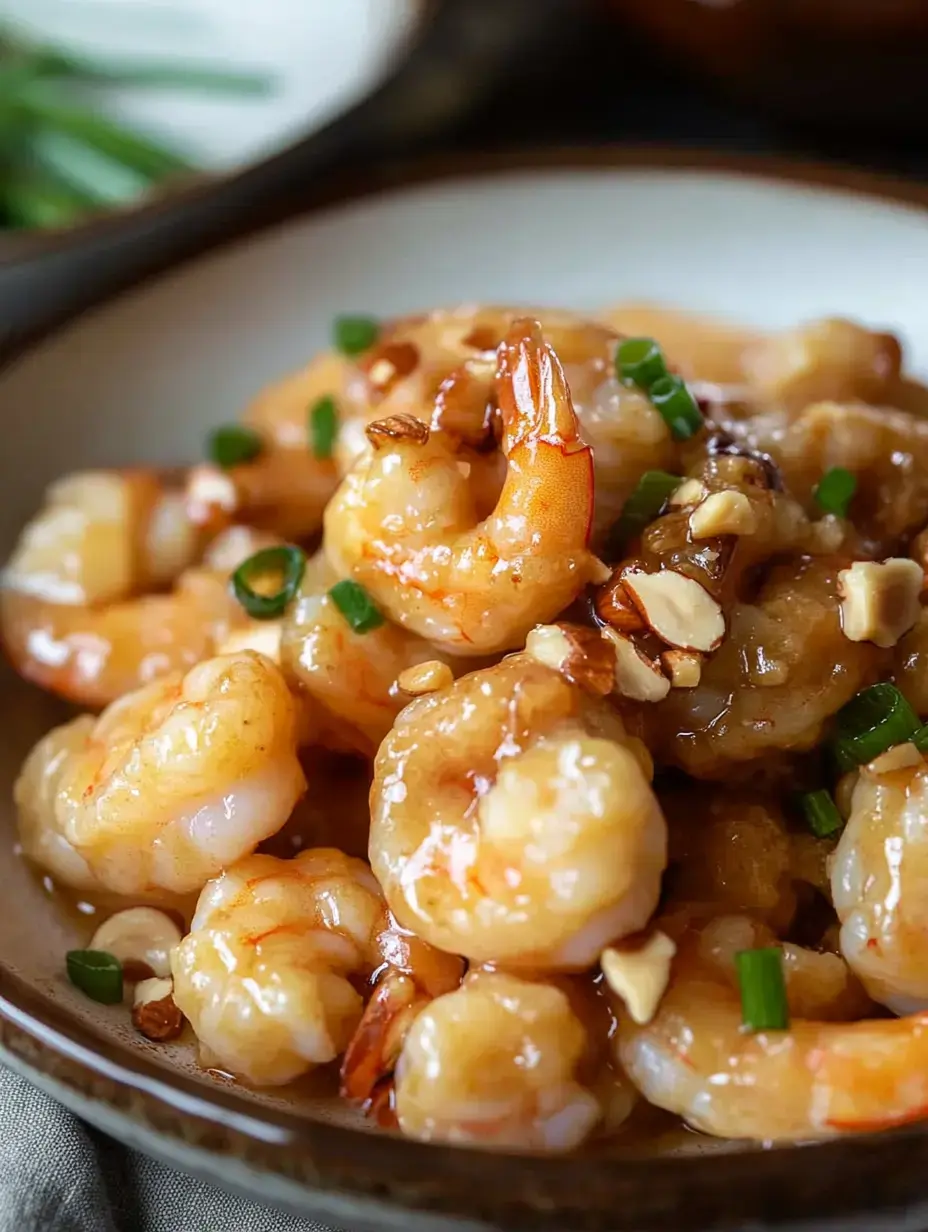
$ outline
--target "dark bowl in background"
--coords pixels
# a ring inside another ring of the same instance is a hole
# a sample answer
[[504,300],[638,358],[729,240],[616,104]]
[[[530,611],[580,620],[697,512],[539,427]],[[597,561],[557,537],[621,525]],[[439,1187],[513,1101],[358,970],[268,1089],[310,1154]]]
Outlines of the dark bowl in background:
[[768,113],[806,129],[838,130],[849,136],[894,138],[928,133],[928,4],[923,0],[603,0],[617,16],[652,39],[678,63],[717,83],[738,100],[754,104]]

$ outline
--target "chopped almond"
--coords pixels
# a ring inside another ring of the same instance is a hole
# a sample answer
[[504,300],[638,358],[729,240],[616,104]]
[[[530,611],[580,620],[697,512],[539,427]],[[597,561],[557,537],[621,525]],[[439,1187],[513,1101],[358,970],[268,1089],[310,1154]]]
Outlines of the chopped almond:
[[624,575],[623,583],[634,604],[652,631],[669,645],[679,649],[709,652],[717,648],[725,634],[724,617],[720,606],[698,581],[670,569],[655,573],[633,570]]
[[757,529],[757,516],[751,501],[744,493],[732,490],[727,490],[709,495],[698,506],[689,517],[689,530],[693,539],[705,539],[727,534],[743,536],[754,534]]
[[166,1042],[177,1038],[183,1030],[184,1018],[173,997],[173,980],[169,978],[155,978],[142,981],[136,986],[133,1003],[132,1020],[137,1030],[146,1038],[154,1042]]
[[439,660],[430,660],[406,669],[399,675],[397,683],[400,690],[413,696],[420,696],[435,692],[454,683],[452,669],[445,663]]
[[368,438],[376,450],[390,441],[409,441],[422,445],[428,442],[430,433],[429,426],[410,414],[400,413],[368,424],[365,431]]
[[842,628],[846,637],[853,642],[870,641],[883,648],[892,647],[916,623],[920,610],[920,596],[924,580],[923,570],[915,561],[903,558],[891,558],[881,563],[858,561],[838,574]]
[[608,646],[594,629],[564,622],[556,624],[535,626],[526,639],[526,652],[538,661],[560,672],[568,679],[593,693],[604,696],[612,691],[615,680],[613,656]]
[[382,398],[387,395],[398,381],[414,372],[419,362],[419,351],[417,346],[410,342],[387,342],[377,347],[369,356],[364,365],[372,392]]
[[602,639],[614,649],[614,688],[622,695],[632,700],[647,702],[657,702],[666,697],[670,690],[670,683],[658,664],[643,654],[629,638],[611,628],[601,630]]
[[640,632],[645,626],[640,614],[632,602],[619,576],[615,576],[614,580],[597,592],[595,603],[596,612],[599,618],[614,628],[624,633]]
[[683,508],[697,504],[706,498],[707,490],[704,484],[699,479],[691,478],[683,482],[671,495],[669,503],[672,508]]
[[652,1020],[669,982],[671,963],[676,951],[675,943],[664,932],[656,931],[643,944],[636,947],[610,947],[603,951],[600,960],[602,971],[611,990],[624,1002],[633,1021],[642,1026]]
[[668,650],[661,655],[661,660],[665,670],[670,677],[671,687],[676,688],[692,688],[697,686],[701,680],[702,658],[698,653],[676,650]]
[[140,969],[146,969],[156,976],[164,977],[170,974],[170,952],[183,938],[176,921],[155,907],[139,906],[119,911],[104,921],[96,930],[90,944],[91,949],[104,951],[113,955],[125,966],[129,963],[138,964]]

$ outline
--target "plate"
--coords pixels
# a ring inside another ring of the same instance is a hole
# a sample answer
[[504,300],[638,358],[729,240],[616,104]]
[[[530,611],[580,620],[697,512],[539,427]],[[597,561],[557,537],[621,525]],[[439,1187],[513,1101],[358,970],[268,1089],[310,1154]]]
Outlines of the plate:
[[[0,551],[6,553],[50,480],[76,467],[136,461],[171,463],[199,457],[207,427],[232,417],[256,390],[327,344],[332,316],[346,310],[388,315],[460,300],[517,301],[592,308],[623,299],[660,299],[770,327],[836,311],[903,334],[915,371],[928,372],[928,329],[923,308],[928,255],[928,219],[913,189],[807,169],[717,167],[688,155],[613,152],[585,159],[551,155],[519,168],[419,167],[392,188],[356,185],[353,197],[227,247],[89,313],[23,354],[0,377],[3,428]],[[418,1144],[372,1131],[307,1090],[290,1097],[256,1094],[202,1075],[188,1049],[145,1044],[128,1027],[124,1013],[84,1001],[62,979],[62,953],[88,939],[94,925],[78,913],[56,913],[39,881],[26,875],[16,856],[12,808],[0,806],[0,870],[6,899],[0,936],[0,1041],[5,1059],[89,1120],[122,1140],[265,1202],[350,1227],[479,1227],[693,1229],[837,1224],[905,1228],[928,1224],[928,1133],[919,1128],[801,1148],[739,1149],[691,1135],[686,1148],[653,1158],[620,1144],[608,1154],[551,1160]],[[61,715],[55,703],[6,676],[0,734],[2,800],[28,746]]]

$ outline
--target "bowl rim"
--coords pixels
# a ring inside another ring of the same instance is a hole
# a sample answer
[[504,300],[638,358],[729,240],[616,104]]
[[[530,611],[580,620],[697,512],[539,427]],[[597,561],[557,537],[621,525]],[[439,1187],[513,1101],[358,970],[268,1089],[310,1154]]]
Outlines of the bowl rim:
[[[891,1212],[928,1219],[928,1125],[914,1125],[811,1144],[739,1149],[711,1155],[540,1156],[420,1142],[339,1125],[248,1101],[231,1087],[213,1086],[155,1059],[151,1052],[102,1039],[63,1007],[50,1002],[14,972],[0,965],[0,1044],[20,1065],[174,1143],[200,1148],[301,1186],[310,1205],[313,1193],[441,1217],[477,1219],[507,1227],[599,1229],[633,1226],[639,1232],[700,1232],[749,1224],[759,1229],[832,1218],[847,1228],[849,1218]],[[279,221],[255,225],[241,219],[221,243],[205,244],[196,257],[340,204],[400,189],[457,178],[486,178],[502,172],[603,169],[731,174],[759,182],[821,188],[885,202],[928,208],[928,185],[826,163],[674,147],[621,145],[583,149],[553,147],[403,160],[341,175]],[[6,359],[21,358],[37,348],[43,338],[67,328],[79,313],[71,313],[14,347]],[[162,271],[143,277],[115,294],[98,296],[93,306],[116,303],[123,294],[156,281]]]

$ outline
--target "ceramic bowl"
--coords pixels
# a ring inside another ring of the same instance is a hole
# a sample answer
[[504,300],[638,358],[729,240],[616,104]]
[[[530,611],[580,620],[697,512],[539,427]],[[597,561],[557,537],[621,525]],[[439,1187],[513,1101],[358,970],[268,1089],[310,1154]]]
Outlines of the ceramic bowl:
[[[327,344],[332,316],[351,310],[387,315],[466,300],[547,302],[588,309],[624,299],[657,298],[771,327],[837,311],[902,334],[915,372],[928,373],[928,329],[924,313],[924,272],[928,267],[928,216],[914,191],[837,174],[766,166],[720,168],[687,155],[605,152],[585,160],[551,154],[520,167],[421,167],[390,188],[355,185],[351,197],[229,245],[85,314],[11,360],[1,375],[0,549],[5,555],[51,479],[77,467],[131,462],[175,463],[199,457],[208,427],[233,417],[257,389]],[[62,715],[62,707],[5,674],[0,722],[0,866],[4,895],[0,937],[0,1043],[3,1059],[118,1139],[255,1197],[343,1227],[691,1230],[827,1226],[906,1229],[928,1225],[928,1131],[921,1128],[776,1150],[738,1147],[691,1134],[647,1146],[619,1139],[605,1151],[552,1159],[419,1144],[373,1130],[311,1089],[260,1095],[202,1073],[189,1044],[150,1045],[132,1032],[123,1009],[98,1006],[80,997],[63,978],[63,952],[90,939],[94,918],[64,909],[16,855],[11,783],[29,745]]]

